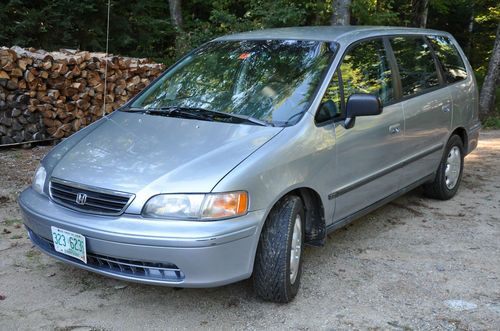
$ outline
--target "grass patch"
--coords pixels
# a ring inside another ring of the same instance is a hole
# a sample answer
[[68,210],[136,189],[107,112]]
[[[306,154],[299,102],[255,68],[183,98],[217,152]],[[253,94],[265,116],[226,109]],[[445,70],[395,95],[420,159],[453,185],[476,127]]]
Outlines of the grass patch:
[[10,237],[10,239],[17,240],[17,239],[21,239],[24,237],[21,235],[14,235]]
[[6,226],[12,226],[17,224],[21,224],[24,222],[20,219],[5,219],[3,223]]
[[42,263],[42,253],[39,251],[35,249],[29,249],[25,254],[27,261],[22,261],[21,267],[31,270],[42,270],[46,269],[47,266]]
[[485,118],[482,122],[482,124],[485,129],[500,129],[500,115],[495,115]]
[[17,160],[21,159],[22,155],[23,157],[22,152],[18,151],[16,151],[12,154],[13,156],[16,160]]
[[89,277],[88,273],[83,273],[80,277],[75,279],[79,286],[79,293],[80,293],[97,289],[101,287],[99,278],[93,277]]
[[39,263],[40,261],[41,254],[39,251],[32,249],[31,249],[25,253],[26,258],[31,262],[35,262]]

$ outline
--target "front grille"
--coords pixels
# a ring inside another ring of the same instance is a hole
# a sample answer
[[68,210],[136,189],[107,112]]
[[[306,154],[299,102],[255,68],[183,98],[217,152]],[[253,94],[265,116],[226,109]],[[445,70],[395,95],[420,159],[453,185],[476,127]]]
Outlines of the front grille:
[[87,254],[87,264],[96,266],[101,269],[105,269],[118,273],[126,274],[138,277],[152,279],[181,280],[185,277],[176,265],[163,263],[155,263],[120,259],[98,255],[91,254]]
[[[122,213],[131,201],[133,197],[132,194],[97,188],[82,185],[54,178],[52,178],[50,182],[50,195],[53,201],[72,209],[91,213],[109,215],[118,215]],[[80,195],[85,195],[85,199],[79,199],[79,203],[77,203],[77,196]]]
[[87,266],[98,271],[104,271],[119,275],[140,279],[146,279],[160,280],[172,282],[181,282],[186,277],[183,273],[176,265],[169,263],[159,263],[122,259],[95,254],[87,252],[87,265],[81,261],[72,257],[63,254],[56,251],[52,241],[41,237],[28,228],[28,232],[31,240],[41,249],[50,254],[65,260],[71,261],[83,266]]

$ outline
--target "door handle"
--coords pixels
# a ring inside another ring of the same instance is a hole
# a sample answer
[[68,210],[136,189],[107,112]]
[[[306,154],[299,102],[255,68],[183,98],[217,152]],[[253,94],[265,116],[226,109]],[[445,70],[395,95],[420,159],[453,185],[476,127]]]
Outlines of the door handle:
[[450,104],[446,104],[442,106],[442,111],[446,113],[450,112],[451,111],[451,107]]
[[389,126],[389,131],[391,135],[395,135],[400,133],[401,131],[400,124],[396,124]]

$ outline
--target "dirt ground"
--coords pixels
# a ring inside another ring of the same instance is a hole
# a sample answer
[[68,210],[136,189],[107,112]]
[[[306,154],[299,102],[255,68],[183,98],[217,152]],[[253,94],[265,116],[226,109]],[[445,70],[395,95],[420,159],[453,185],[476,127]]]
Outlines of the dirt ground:
[[461,189],[453,200],[443,202],[426,199],[418,189],[330,235],[324,248],[307,248],[301,289],[294,302],[284,305],[263,302],[254,295],[249,280],[220,288],[208,289],[175,289],[122,282],[77,269],[56,261],[38,252],[27,238],[16,201],[17,194],[30,183],[32,174],[40,158],[48,151],[48,147],[0,150],[0,330],[29,329],[86,330],[165,329],[333,329],[410,330],[414,329],[467,330],[500,330],[500,131],[484,131],[478,149],[466,158],[465,171]]

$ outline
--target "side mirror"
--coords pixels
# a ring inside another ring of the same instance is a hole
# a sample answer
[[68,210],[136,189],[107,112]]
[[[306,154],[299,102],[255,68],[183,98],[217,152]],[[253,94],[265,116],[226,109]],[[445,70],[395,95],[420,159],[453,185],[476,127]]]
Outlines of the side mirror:
[[316,114],[315,119],[316,123],[322,123],[332,119],[338,115],[337,107],[335,103],[331,100],[327,100],[320,105],[319,109]]
[[377,96],[370,94],[352,94],[348,99],[346,105],[346,114],[345,127],[350,128],[354,125],[354,121],[355,117],[360,116],[369,116],[378,115],[382,113],[382,104],[380,100]]

